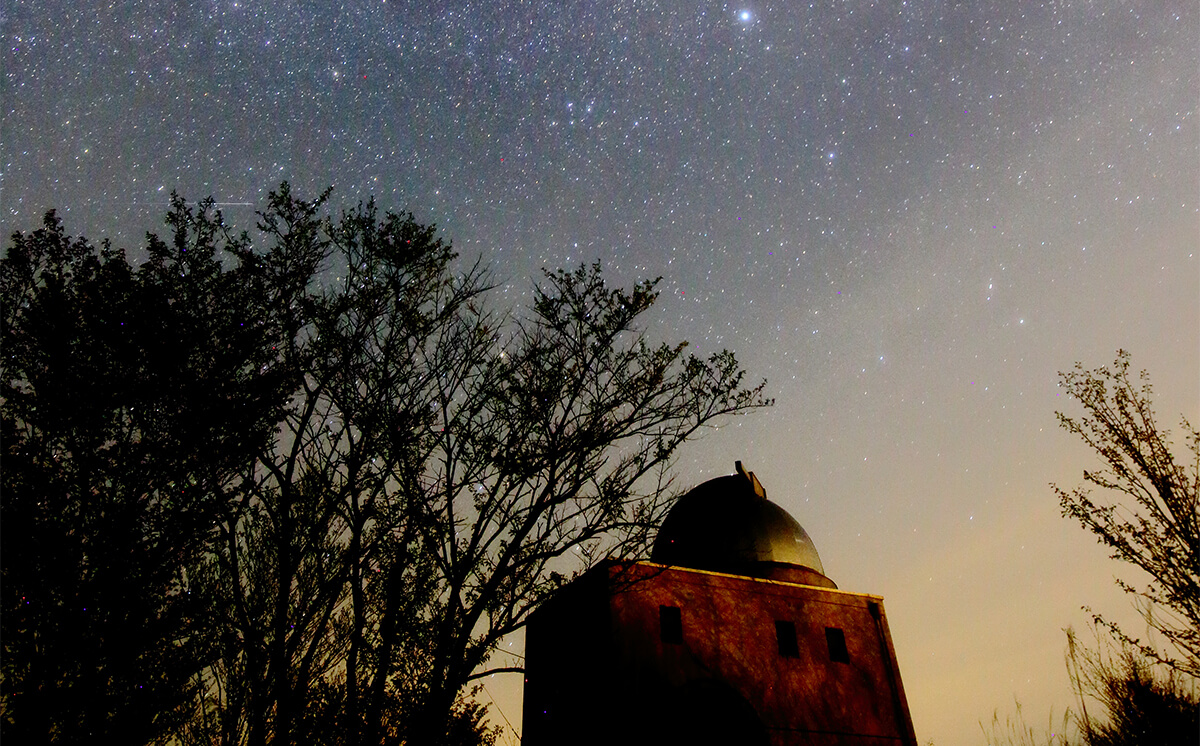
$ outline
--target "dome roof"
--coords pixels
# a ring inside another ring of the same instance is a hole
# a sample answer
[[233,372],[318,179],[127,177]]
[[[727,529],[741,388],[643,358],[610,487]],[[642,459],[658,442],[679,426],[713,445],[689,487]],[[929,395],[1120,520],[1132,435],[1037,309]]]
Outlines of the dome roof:
[[[703,483],[684,495],[668,514],[660,528],[653,547],[651,560],[658,563],[714,571],[791,580],[802,580],[793,573],[785,572],[790,568],[804,568],[817,574],[808,584],[835,585],[824,576],[824,569],[814,544],[802,526],[785,510],[766,499],[766,493],[757,479],[737,462],[737,474],[716,478]],[[773,569],[784,570],[782,575]]]

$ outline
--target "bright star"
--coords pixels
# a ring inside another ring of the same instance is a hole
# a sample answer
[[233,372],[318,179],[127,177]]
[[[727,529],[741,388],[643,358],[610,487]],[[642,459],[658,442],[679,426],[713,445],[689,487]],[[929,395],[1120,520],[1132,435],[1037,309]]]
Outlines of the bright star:
[[741,22],[746,23],[750,22],[752,20],[753,16],[750,10],[742,10],[738,13],[738,17]]

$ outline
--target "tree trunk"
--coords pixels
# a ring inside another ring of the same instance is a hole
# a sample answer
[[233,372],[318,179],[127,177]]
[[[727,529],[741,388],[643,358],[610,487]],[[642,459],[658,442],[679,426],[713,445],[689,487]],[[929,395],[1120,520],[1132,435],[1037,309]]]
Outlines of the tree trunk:
[[279,533],[276,539],[277,584],[269,665],[268,669],[271,680],[271,698],[275,705],[275,713],[272,742],[280,746],[290,746],[291,741],[292,699],[290,689],[288,643],[288,628],[291,582],[294,573],[292,553],[293,523],[290,511],[291,503],[290,485],[283,485],[280,491],[279,522]]
[[359,690],[359,678],[358,663],[362,642],[362,631],[366,623],[366,605],[362,586],[361,541],[361,533],[363,529],[363,519],[356,513],[352,513],[352,522],[349,551],[349,578],[351,593],[353,619],[350,644],[346,661],[346,728],[350,729],[346,736],[348,746],[358,746],[364,727],[362,716],[362,702]]

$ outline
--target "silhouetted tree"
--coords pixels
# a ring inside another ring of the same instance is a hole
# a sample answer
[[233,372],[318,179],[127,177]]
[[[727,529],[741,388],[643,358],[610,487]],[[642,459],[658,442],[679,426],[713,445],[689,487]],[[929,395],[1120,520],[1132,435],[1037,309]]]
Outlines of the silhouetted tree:
[[169,733],[189,714],[192,685],[211,655],[204,645],[207,603],[193,592],[185,568],[204,551],[214,519],[242,494],[238,471],[264,443],[294,382],[271,349],[281,330],[264,311],[267,304],[287,306],[305,285],[288,284],[286,270],[267,277],[258,263],[245,263],[245,237],[231,237],[209,202],[193,210],[175,196],[167,220],[172,232],[170,245],[150,235],[147,261],[135,271],[121,252],[67,236],[53,211],[36,232],[15,235],[0,266],[0,297],[3,303],[2,417],[3,457],[0,532],[2,536],[3,733],[15,743],[145,743]]
[[457,272],[452,248],[410,215],[380,214],[371,201],[333,219],[320,215],[328,193],[309,202],[294,197],[285,182],[258,216],[259,249],[248,234],[232,235],[208,201],[195,210],[173,197],[170,244],[150,236],[147,262],[135,271],[120,252],[68,238],[52,214],[39,232],[16,236],[1,266],[4,304],[3,732],[25,742],[334,743],[488,744],[496,737],[468,692],[503,637],[520,628],[534,607],[563,582],[603,557],[639,553],[672,497],[668,467],[679,445],[720,418],[766,405],[761,386],[747,389],[732,353],[687,357],[684,344],[650,345],[635,324],[656,299],[653,281],[626,290],[607,288],[597,267],[547,273],[524,311],[489,306],[490,279],[478,264]]
[[1060,375],[1061,385],[1084,406],[1085,415],[1078,419],[1057,412],[1061,426],[1080,437],[1101,458],[1101,470],[1084,472],[1084,481],[1106,490],[1106,499],[1094,500],[1088,488],[1077,488],[1069,491],[1053,486],[1060,499],[1064,515],[1075,518],[1112,550],[1112,557],[1135,565],[1151,577],[1143,590],[1118,580],[1121,588],[1137,597],[1146,623],[1158,633],[1175,654],[1129,636],[1115,624],[1096,617],[1120,641],[1137,649],[1142,655],[1195,678],[1200,675],[1200,434],[1183,418],[1186,460],[1177,462],[1168,432],[1156,423],[1151,401],[1152,391],[1146,371],[1139,374],[1140,386],[1129,378],[1130,353],[1121,350],[1112,366],[1086,371],[1077,363],[1074,370]]
[[1091,651],[1079,645],[1073,631],[1068,631],[1068,668],[1079,708],[1074,717],[1082,743],[1092,746],[1114,746],[1118,744],[1193,744],[1200,735],[1200,703],[1194,686],[1200,667],[1200,434],[1183,418],[1186,461],[1177,462],[1169,432],[1156,424],[1148,373],[1141,371],[1137,385],[1129,376],[1130,354],[1121,350],[1112,366],[1086,370],[1079,364],[1060,376],[1060,385],[1084,406],[1085,414],[1080,419],[1057,413],[1061,426],[1080,437],[1102,459],[1102,469],[1084,472],[1084,481],[1106,490],[1106,499],[1096,500],[1086,487],[1067,491],[1054,485],[1065,516],[1073,517],[1112,549],[1112,557],[1132,564],[1149,574],[1149,584],[1140,590],[1118,579],[1119,586],[1132,595],[1149,628],[1162,637],[1168,649],[1162,650],[1152,639],[1142,642],[1098,614],[1092,618],[1097,629],[1105,629],[1115,642],[1105,642],[1097,633],[1097,647]]
[[[402,459],[413,459],[413,445],[433,415],[428,406],[429,378],[454,373],[415,369],[412,355],[433,331],[443,332],[461,304],[479,294],[477,271],[460,283],[448,273],[453,252],[409,216],[388,215],[380,221],[372,203],[332,221],[318,216],[324,198],[308,202],[294,198],[285,183],[260,216],[259,231],[286,255],[302,257],[310,272],[307,294],[297,304],[277,353],[302,373],[274,441],[253,454],[246,471],[247,496],[219,521],[213,552],[194,571],[195,584],[216,600],[219,654],[208,673],[199,713],[189,726],[189,738],[208,743],[291,743],[301,733],[338,732],[342,743],[356,743],[370,721],[373,737],[380,738],[411,710],[409,690],[424,683],[410,663],[377,666],[375,648],[420,651],[425,645],[419,617],[431,597],[435,580],[411,514],[422,507],[393,498]],[[453,703],[442,716],[450,722]]]
[[452,249],[409,215],[380,214],[370,201],[334,220],[318,216],[321,201],[301,202],[284,185],[261,216],[259,232],[284,252],[320,258],[279,355],[303,373],[274,442],[259,451],[243,476],[247,495],[217,523],[214,550],[192,576],[216,601],[220,647],[186,738],[207,742],[290,743],[333,728],[346,743],[448,743],[487,736],[463,695],[505,635],[522,627],[530,611],[560,583],[606,555],[640,551],[671,497],[667,469],[678,446],[718,418],[765,405],[761,387],[742,388],[742,372],[727,351],[704,360],[684,355],[684,345],[649,345],[634,324],[656,299],[652,281],[624,290],[607,288],[597,267],[547,274],[528,311],[502,311],[488,305],[489,279],[477,265],[456,273]]

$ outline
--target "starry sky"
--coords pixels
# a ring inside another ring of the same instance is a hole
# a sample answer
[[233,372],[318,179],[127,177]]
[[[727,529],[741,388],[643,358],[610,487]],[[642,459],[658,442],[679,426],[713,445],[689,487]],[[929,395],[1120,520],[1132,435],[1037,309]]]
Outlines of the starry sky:
[[[647,323],[651,336],[688,340],[701,355],[729,347],[778,400],[775,408],[729,423],[683,453],[677,473],[685,485],[730,472],[739,458],[812,535],[829,575],[844,589],[883,594],[918,737],[939,744],[983,742],[979,721],[1011,712],[1016,698],[1034,725],[1070,704],[1062,627],[1086,625],[1085,603],[1121,619],[1133,618],[1112,577],[1127,577],[1082,530],[1061,518],[1048,482],[1076,485],[1091,455],[1055,426],[1054,410],[1074,411],[1056,386],[1056,370],[1110,363],[1120,347],[1153,374],[1163,423],[1200,419],[1200,50],[1200,7],[1193,1],[856,1],[719,3],[694,0],[617,0],[610,2],[348,0],[339,4],[241,1],[99,4],[8,0],[0,14],[5,41],[0,136],[0,223],[4,234],[35,227],[45,209],[58,208],[69,232],[136,248],[147,230],[159,230],[170,192],[217,199],[230,222],[248,229],[267,192],[286,179],[304,196],[333,185],[335,206],[370,197],[438,225],[467,259],[482,255],[503,281],[502,302],[521,303],[540,270],[600,261],[615,283],[662,275],[660,303]],[[511,744],[520,728],[520,678],[496,676],[484,691]]]

